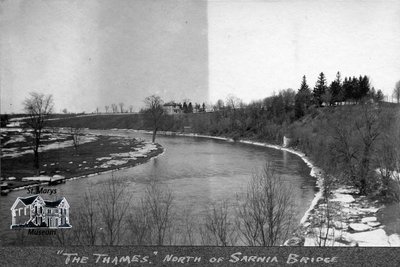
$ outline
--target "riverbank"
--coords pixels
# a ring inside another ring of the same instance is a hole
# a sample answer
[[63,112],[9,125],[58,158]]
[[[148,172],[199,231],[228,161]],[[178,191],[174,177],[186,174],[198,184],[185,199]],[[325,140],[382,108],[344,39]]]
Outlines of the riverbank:
[[[338,186],[330,190],[330,192],[324,192],[323,170],[316,166],[311,159],[301,152],[295,149],[272,144],[247,140],[235,140],[241,143],[272,148],[289,152],[298,156],[304,161],[311,170],[309,175],[316,178],[316,185],[319,190],[311,203],[309,208],[301,219],[299,229],[292,238],[285,242],[288,245],[321,246],[400,246],[400,236],[397,234],[387,234],[385,230],[385,226],[378,221],[377,214],[384,206],[377,200],[372,200],[360,195],[357,189],[347,186]],[[190,133],[179,133],[167,131],[162,131],[157,134],[166,135],[205,138],[235,142],[232,138],[205,135]],[[144,133],[152,133],[149,131],[138,131]]]
[[17,130],[4,137],[5,141],[2,148],[1,168],[2,182],[7,184],[7,189],[12,190],[22,189],[27,187],[45,183],[50,183],[54,180],[62,181],[96,175],[106,172],[128,168],[141,164],[162,153],[164,149],[158,144],[154,144],[146,141],[118,136],[104,136],[85,133],[81,133],[79,146],[75,149],[68,133],[63,132],[51,133],[47,134],[40,152],[40,162],[39,177],[33,166],[33,155],[32,151],[26,142],[27,133]]

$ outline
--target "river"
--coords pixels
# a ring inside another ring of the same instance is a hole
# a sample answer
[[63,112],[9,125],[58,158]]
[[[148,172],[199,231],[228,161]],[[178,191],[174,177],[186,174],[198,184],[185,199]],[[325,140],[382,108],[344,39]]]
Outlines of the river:
[[[231,206],[235,206],[237,202],[237,196],[244,193],[253,173],[262,169],[267,161],[271,162],[285,183],[293,187],[296,209],[295,221],[299,223],[301,218],[309,207],[317,190],[315,178],[310,176],[310,170],[300,157],[285,151],[245,144],[204,138],[167,136],[157,136],[156,142],[164,146],[165,152],[157,157],[141,165],[117,171],[113,174],[117,177],[125,177],[125,189],[133,202],[137,201],[150,181],[154,180],[168,187],[173,192],[175,212],[179,213],[189,209],[193,217],[201,215],[214,203],[226,200]],[[69,202],[71,215],[81,205],[87,188],[91,188],[92,192],[98,191],[105,182],[110,179],[110,173],[106,173],[95,176],[68,181],[64,184],[55,186],[57,190],[57,196],[64,196]],[[9,229],[11,222],[11,215],[10,208],[18,196],[27,196],[27,190],[12,191],[8,196],[0,196],[0,245],[12,244],[15,237],[15,231]],[[150,140],[151,135],[125,130],[89,130],[93,133],[108,135],[121,135]],[[44,198],[54,198],[54,196],[44,196]]]

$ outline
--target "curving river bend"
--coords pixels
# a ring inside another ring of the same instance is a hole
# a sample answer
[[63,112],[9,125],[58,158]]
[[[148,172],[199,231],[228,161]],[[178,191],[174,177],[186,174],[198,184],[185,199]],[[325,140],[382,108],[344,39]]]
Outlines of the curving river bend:
[[[310,169],[301,158],[288,152],[269,148],[211,139],[191,137],[157,136],[156,142],[162,145],[165,150],[163,154],[144,164],[131,168],[120,170],[113,173],[118,177],[126,177],[126,189],[134,201],[140,197],[149,181],[156,179],[160,183],[167,185],[174,195],[174,203],[177,213],[189,208],[193,216],[203,214],[212,204],[226,199],[230,205],[235,205],[237,194],[244,193],[252,174],[263,167],[266,161],[272,162],[278,174],[283,178],[284,182],[290,184],[294,191],[296,210],[296,222],[299,222],[311,203],[317,190],[315,178],[309,175]],[[65,196],[69,203],[71,214],[80,206],[87,188],[91,188],[92,192],[96,192],[110,176],[109,172],[95,176],[69,181],[65,184],[56,186],[58,195]],[[13,191],[8,196],[0,198],[0,245],[10,244],[15,235],[9,228],[11,221],[11,215],[10,208],[17,197],[27,195],[27,190]],[[90,130],[91,133],[109,135],[122,135],[134,138],[150,139],[151,135],[125,130]]]

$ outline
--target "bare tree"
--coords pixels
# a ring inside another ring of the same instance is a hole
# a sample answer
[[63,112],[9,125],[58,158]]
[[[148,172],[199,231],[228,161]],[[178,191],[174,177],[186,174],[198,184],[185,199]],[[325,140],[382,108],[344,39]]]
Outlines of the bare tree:
[[371,162],[373,152],[375,143],[381,132],[379,121],[379,115],[380,109],[375,109],[373,105],[363,104],[362,107],[362,115],[360,120],[356,121],[355,125],[358,132],[361,138],[363,145],[362,151],[360,159],[359,172],[359,186],[361,194],[366,194],[368,187],[368,183],[367,179],[370,178],[372,170],[370,162]]
[[389,125],[389,129],[381,140],[377,155],[375,156],[377,163],[379,167],[379,174],[381,181],[381,194],[385,197],[390,201],[397,201],[400,205],[400,117],[398,112],[396,119],[396,115],[390,116],[384,124]]
[[322,203],[319,203],[319,207],[318,212],[313,215],[311,223],[312,233],[315,241],[315,245],[320,247],[327,246],[335,246],[335,241],[342,238],[343,229],[345,228],[345,224],[341,222],[343,221],[341,210],[341,206],[336,202],[330,201],[329,196],[333,187],[334,183],[334,178],[329,175],[325,174],[323,181],[323,199]]
[[54,105],[52,95],[45,95],[41,93],[31,92],[29,98],[26,98],[23,104],[24,105],[24,109],[28,116],[27,125],[33,130],[33,134],[32,147],[34,154],[34,167],[39,171],[39,148],[41,143],[42,131],[46,124],[46,117],[52,113]]
[[144,201],[147,212],[150,214],[150,218],[152,227],[152,240],[154,240],[157,245],[163,245],[165,241],[166,233],[171,229],[172,223],[172,212],[173,196],[171,191],[167,190],[163,190],[160,186],[155,183],[151,183],[146,190],[146,194],[144,198]]
[[145,113],[149,115],[152,122],[153,129],[153,133],[152,142],[155,142],[156,134],[158,130],[159,129],[165,112],[163,108],[163,102],[162,100],[159,96],[153,95],[150,96],[145,98],[145,100],[146,108]]
[[332,123],[334,134],[332,135],[333,141],[330,146],[332,150],[332,154],[336,163],[335,166],[334,174],[346,178],[345,182],[349,182],[360,190],[360,194],[365,194],[375,186],[374,183],[377,183],[376,179],[373,180],[374,172],[372,160],[376,150],[376,144],[381,132],[381,124],[380,119],[381,109],[379,105],[375,104],[363,104],[359,106],[360,111],[355,118],[346,116]]
[[107,104],[105,107],[105,112],[108,113],[109,107]]
[[167,189],[163,188],[155,182],[153,180],[146,188],[144,195],[139,201],[139,205],[133,208],[133,212],[128,220],[128,226],[132,236],[130,239],[134,245],[165,245],[169,240],[165,239],[171,236],[172,228],[172,220],[173,216],[172,212],[173,202],[173,194]]
[[130,215],[128,219],[128,227],[131,235],[130,242],[133,245],[147,245],[152,244],[151,239],[152,224],[150,215],[146,209],[146,204],[143,198],[142,200],[141,198],[139,206],[132,208],[133,212]]
[[400,81],[398,81],[397,83],[396,81],[395,87],[393,91],[393,96],[397,101],[397,103],[400,103]]
[[132,113],[133,111],[133,105],[130,105],[129,108],[129,112]]
[[229,94],[226,99],[226,105],[229,109],[230,108],[234,110],[237,109],[240,105],[242,101],[242,100],[231,94]]
[[357,182],[357,165],[358,160],[359,148],[351,144],[353,143],[354,138],[354,129],[350,128],[347,124],[341,123],[340,121],[336,121],[332,124],[334,132],[333,137],[334,141],[332,144],[331,148],[334,153],[337,157],[335,159],[339,168],[339,175],[345,177],[350,180],[354,186]]
[[182,213],[182,221],[184,228],[184,230],[181,237],[180,244],[181,245],[188,245],[192,246],[195,245],[196,239],[196,227],[195,227],[197,219],[191,212],[190,208],[185,208]]
[[99,192],[98,197],[99,213],[100,213],[103,226],[103,230],[101,238],[103,244],[112,245],[118,245],[120,242],[124,232],[124,221],[126,216],[126,212],[128,208],[129,202],[128,200],[124,199],[125,194],[125,187],[123,183],[119,180],[112,174],[111,179],[106,182],[103,186],[102,190]]
[[70,134],[72,138],[74,148],[76,153],[78,152],[79,144],[80,146],[81,137],[83,130],[81,128],[77,128],[71,127],[70,130]]
[[234,224],[229,217],[229,208],[227,202],[223,201],[220,205],[213,205],[212,209],[208,212],[205,218],[205,229],[209,232],[213,239],[215,246],[222,246],[235,245],[236,241],[236,237],[235,233]]
[[280,177],[275,174],[268,162],[262,172],[258,174],[254,174],[248,186],[246,194],[241,202],[237,211],[237,228],[241,234],[239,237],[246,243],[251,246],[271,246],[278,245],[284,242],[290,232],[293,219],[293,202],[291,189],[287,187],[282,181]]
[[125,103],[121,102],[119,104],[120,109],[120,113],[123,113],[124,104]]
[[112,111],[113,113],[117,113],[118,109],[118,106],[117,105],[113,103],[114,104],[111,104]]
[[96,245],[98,238],[100,226],[99,223],[99,213],[97,212],[97,208],[96,201],[102,202],[101,198],[96,200],[90,189],[85,193],[83,200],[83,204],[77,211],[78,216],[75,224],[74,228],[76,228],[74,232],[79,234],[76,235],[76,240],[82,245]]

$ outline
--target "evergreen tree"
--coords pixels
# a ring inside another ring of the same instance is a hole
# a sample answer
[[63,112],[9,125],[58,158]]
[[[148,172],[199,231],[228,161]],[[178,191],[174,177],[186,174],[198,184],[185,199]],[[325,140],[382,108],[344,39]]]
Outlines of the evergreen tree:
[[188,114],[189,113],[193,113],[193,107],[191,102],[190,101],[187,109]]
[[319,106],[322,106],[323,100],[323,96],[325,93],[327,89],[326,80],[325,76],[323,72],[321,72],[319,76],[313,91],[314,99],[315,103]]
[[350,99],[351,98],[350,85],[349,81],[347,77],[345,77],[345,78],[342,85],[342,93],[341,93],[343,96],[343,100],[346,101]]
[[368,96],[370,89],[370,83],[369,79],[365,74],[362,78],[360,75],[359,82],[359,89],[360,99],[362,99]]
[[342,85],[340,72],[337,72],[336,77],[337,78],[333,81],[332,82],[329,87],[329,90],[331,94],[331,104],[335,104],[337,102],[341,102],[344,100],[344,96],[342,93]]
[[202,108],[202,112],[205,112],[205,103],[203,101]]
[[307,109],[311,104],[312,100],[312,94],[310,89],[306,81],[306,77],[304,74],[300,88],[297,93],[295,97],[295,117],[298,118],[302,117],[305,113]]
[[351,80],[350,85],[351,99],[357,102],[360,100],[361,96],[359,84],[359,80],[354,76],[353,77]]
[[183,104],[183,111],[184,113],[188,113],[188,107],[185,101]]
[[348,78],[346,77],[343,83],[343,88],[345,99],[345,100],[349,101],[357,101],[360,97],[359,90],[359,86],[358,79],[355,77],[350,77]]

